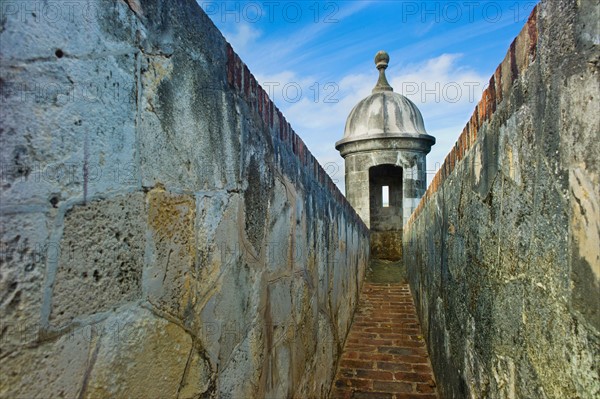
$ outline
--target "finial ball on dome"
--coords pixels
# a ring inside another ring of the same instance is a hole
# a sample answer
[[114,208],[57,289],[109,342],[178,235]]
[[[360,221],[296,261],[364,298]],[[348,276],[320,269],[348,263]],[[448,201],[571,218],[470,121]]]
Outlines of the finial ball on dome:
[[376,66],[378,69],[382,67],[387,68],[389,61],[389,57],[388,53],[382,50],[375,55],[375,62]]

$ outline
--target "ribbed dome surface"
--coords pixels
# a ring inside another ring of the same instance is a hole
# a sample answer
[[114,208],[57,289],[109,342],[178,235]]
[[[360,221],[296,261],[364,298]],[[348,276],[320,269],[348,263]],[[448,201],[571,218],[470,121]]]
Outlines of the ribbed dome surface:
[[355,138],[360,139],[364,139],[374,135],[381,137],[382,134],[393,136],[399,134],[427,134],[424,125],[422,115],[414,103],[402,95],[391,91],[379,91],[372,94],[360,101],[352,110],[346,122],[343,140],[344,142],[351,141]]

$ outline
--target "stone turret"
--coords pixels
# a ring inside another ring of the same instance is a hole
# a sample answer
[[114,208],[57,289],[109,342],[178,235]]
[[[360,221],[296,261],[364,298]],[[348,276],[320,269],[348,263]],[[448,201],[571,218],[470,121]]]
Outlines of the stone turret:
[[381,50],[375,57],[375,63],[379,73],[378,81],[371,94],[359,102],[352,110],[347,120],[343,138],[335,144],[345,161],[346,197],[366,224],[371,230],[371,248],[373,257],[396,260],[401,258],[402,228],[418,204],[426,189],[426,156],[435,142],[435,138],[426,132],[422,116],[416,105],[403,95],[394,92],[387,80],[385,72],[389,62],[389,55]]

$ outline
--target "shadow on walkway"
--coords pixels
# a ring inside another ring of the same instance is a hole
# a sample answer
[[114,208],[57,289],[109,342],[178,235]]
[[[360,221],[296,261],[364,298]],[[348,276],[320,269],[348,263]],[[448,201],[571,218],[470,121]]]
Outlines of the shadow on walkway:
[[413,300],[402,265],[398,262],[374,260],[370,266],[350,332],[347,338],[329,398],[341,398],[438,399],[437,390],[424,339],[422,335]]
[[398,283],[407,284],[408,282],[406,274],[406,269],[401,261],[392,261],[376,259],[371,259],[369,265],[369,269],[367,270],[366,281],[374,283]]

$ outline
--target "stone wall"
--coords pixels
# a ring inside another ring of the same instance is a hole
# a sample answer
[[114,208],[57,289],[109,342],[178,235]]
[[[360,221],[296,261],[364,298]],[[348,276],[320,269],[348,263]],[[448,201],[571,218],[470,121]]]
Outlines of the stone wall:
[[441,393],[444,398],[596,398],[600,395],[599,363],[600,355],[600,209],[599,84],[598,1],[541,1],[494,74],[473,115],[404,231],[404,258]]
[[14,1],[3,4],[0,32],[1,121],[0,128],[2,171],[0,301],[1,398],[95,397],[178,398],[321,397],[328,391],[357,300],[369,253],[369,231],[216,28],[193,0],[101,1],[86,2],[42,2]]

